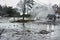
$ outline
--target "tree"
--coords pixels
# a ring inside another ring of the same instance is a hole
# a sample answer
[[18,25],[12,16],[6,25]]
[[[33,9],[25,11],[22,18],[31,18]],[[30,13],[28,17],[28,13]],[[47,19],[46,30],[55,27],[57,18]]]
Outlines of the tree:
[[0,11],[2,11],[2,6],[0,4]]
[[[20,13],[23,13],[24,12],[24,13],[28,13],[23,15],[20,15],[20,17],[23,17],[24,16],[24,17],[31,17],[31,14],[28,14],[29,12],[28,11],[30,11],[32,9],[33,1],[32,0],[27,0],[25,1],[25,8],[24,7],[23,5],[24,5],[24,3],[23,0],[20,0],[20,2],[17,5],[20,9],[19,10],[21,10]],[[25,9],[25,10],[24,10]]]
[[8,16],[11,17],[19,17],[20,15],[20,13],[19,13],[14,9],[11,7],[7,7],[6,5],[3,9],[3,13],[4,12],[10,15]]

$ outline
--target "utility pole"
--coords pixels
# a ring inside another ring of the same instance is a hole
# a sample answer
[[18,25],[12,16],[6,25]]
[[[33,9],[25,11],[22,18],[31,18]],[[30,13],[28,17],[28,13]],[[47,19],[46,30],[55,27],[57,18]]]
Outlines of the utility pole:
[[[24,17],[26,9],[25,8],[25,1],[27,0],[24,0],[23,12],[23,20],[24,21]],[[23,22],[23,27],[25,30],[25,23]]]
[[26,1],[27,0],[24,0],[23,11],[23,40],[25,40],[25,28],[24,17],[26,9],[25,7]]

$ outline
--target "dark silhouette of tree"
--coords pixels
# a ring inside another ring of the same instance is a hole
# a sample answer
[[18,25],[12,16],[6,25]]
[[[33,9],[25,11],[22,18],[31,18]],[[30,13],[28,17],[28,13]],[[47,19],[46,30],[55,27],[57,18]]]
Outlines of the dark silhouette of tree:
[[0,4],[0,11],[2,11],[2,6]]
[[7,14],[9,14],[8,17],[19,17],[20,15],[21,14],[14,9],[15,8],[5,6],[3,9],[3,13],[4,12]]
[[16,11],[18,10],[15,8],[5,6],[1,6],[0,4],[0,16],[5,17],[24,17],[22,16],[27,17],[31,17],[31,15],[29,14],[20,15],[20,13]]

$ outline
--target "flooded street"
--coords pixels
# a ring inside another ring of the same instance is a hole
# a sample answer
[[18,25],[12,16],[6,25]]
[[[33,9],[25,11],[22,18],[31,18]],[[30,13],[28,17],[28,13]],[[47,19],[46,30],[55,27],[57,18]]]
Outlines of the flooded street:
[[[23,26],[22,26],[22,23],[3,23],[3,24],[2,23],[0,23],[0,28],[2,24],[2,29],[0,31],[2,31],[4,29],[4,31],[2,32],[2,34],[0,35],[0,40],[60,40],[60,35],[59,34],[60,34],[60,27],[59,26],[54,26],[54,28],[53,27],[51,29],[54,29],[54,32],[48,33],[48,34],[41,34],[38,32],[42,30],[47,30],[47,25],[42,25],[43,24],[25,23],[26,30],[30,30],[30,32],[27,31],[25,31],[25,35],[23,34]],[[5,24],[5,26],[3,24]],[[4,28],[4,27],[6,27]],[[11,26],[10,25],[11,25]],[[7,27],[8,26],[8,27]],[[12,28],[13,27],[13,28]]]
[[[60,3],[59,5],[53,4],[52,5],[52,0],[51,1],[47,0],[49,1],[43,2],[42,0],[38,1],[40,0],[20,0],[19,2],[16,0],[17,1],[13,0],[15,1],[6,1],[8,0],[4,1],[0,1],[0,2],[5,3],[4,6],[1,6],[0,4],[0,40],[60,40]],[[16,6],[13,6],[15,5],[11,6],[7,6],[10,4],[12,5],[13,4],[15,4]],[[11,2],[13,3],[11,4],[11,3]],[[47,2],[47,4],[45,3]],[[13,7],[17,7],[15,8]]]

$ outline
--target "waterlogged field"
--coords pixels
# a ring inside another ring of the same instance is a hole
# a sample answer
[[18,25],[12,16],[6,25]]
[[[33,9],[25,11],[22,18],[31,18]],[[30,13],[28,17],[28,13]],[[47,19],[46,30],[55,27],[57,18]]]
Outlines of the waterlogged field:
[[[50,28],[54,30],[55,31],[48,34],[40,34],[39,32],[42,30],[49,30],[47,27],[49,26],[40,24],[30,23],[25,23],[25,33],[23,33],[23,27],[22,23],[0,23],[0,40],[60,40],[60,27],[58,26],[54,26]],[[3,31],[3,29],[4,29],[4,30]]]

